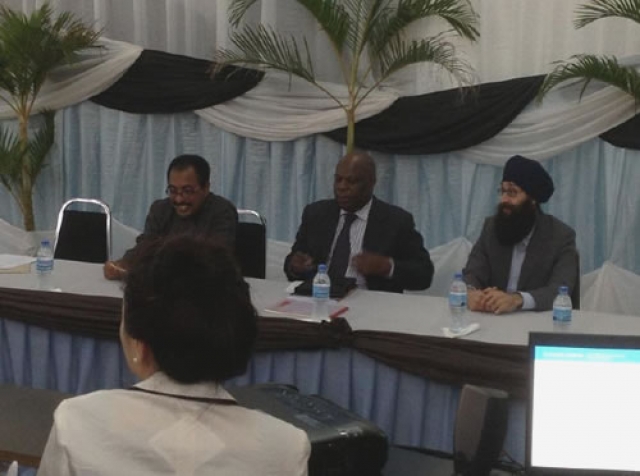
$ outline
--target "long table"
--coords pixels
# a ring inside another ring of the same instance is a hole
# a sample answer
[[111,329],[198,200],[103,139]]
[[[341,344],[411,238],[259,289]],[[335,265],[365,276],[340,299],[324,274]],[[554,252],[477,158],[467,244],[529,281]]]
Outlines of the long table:
[[[246,374],[231,383],[236,385],[276,381],[297,385],[302,392],[320,394],[377,423],[394,443],[451,451],[459,387],[466,382],[505,389],[513,395],[506,448],[518,461],[524,458],[525,391],[528,374],[526,348],[529,331],[555,331],[550,313],[523,312],[500,316],[470,313],[470,319],[480,324],[479,331],[460,340],[443,338],[442,328],[449,323],[446,299],[415,295],[403,295],[357,290],[343,301],[349,308],[345,318],[328,323],[308,322],[261,314],[258,350]],[[0,275],[0,382],[76,393],[131,385],[135,380],[126,368],[117,340],[117,332],[122,294],[120,284],[103,280],[100,265],[57,261],[53,282],[62,292],[39,291],[36,275]],[[562,332],[584,332],[610,334],[640,334],[640,317],[575,312],[573,324]],[[261,311],[283,298],[286,282],[250,280],[255,307]]]

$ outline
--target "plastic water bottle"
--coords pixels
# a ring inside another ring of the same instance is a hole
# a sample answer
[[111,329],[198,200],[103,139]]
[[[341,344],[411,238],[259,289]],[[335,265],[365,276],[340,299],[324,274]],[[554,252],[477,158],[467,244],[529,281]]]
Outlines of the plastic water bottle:
[[465,315],[467,306],[467,287],[463,279],[461,272],[456,272],[449,292],[449,307],[452,321],[451,330],[455,332],[463,329],[466,325],[466,319]]
[[314,278],[312,287],[313,305],[312,318],[315,320],[326,320],[329,316],[329,308],[330,290],[331,286],[330,279],[327,273],[327,268],[326,264],[319,264],[317,273]]
[[553,303],[553,320],[554,324],[560,324],[564,325],[570,323],[572,319],[572,303],[571,298],[568,293],[568,286],[559,286],[559,292]]
[[40,290],[51,290],[53,286],[52,279],[54,263],[53,251],[49,240],[45,239],[41,243],[36,256],[36,270],[38,277],[38,285]]

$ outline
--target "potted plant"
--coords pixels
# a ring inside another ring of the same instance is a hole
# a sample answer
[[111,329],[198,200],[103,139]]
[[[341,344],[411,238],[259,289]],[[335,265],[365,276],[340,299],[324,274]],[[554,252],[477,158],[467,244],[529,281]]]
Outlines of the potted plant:
[[[579,79],[583,84],[582,92],[592,80],[598,80],[616,87],[632,96],[637,100],[640,100],[640,75],[633,67],[620,65],[615,56],[602,56],[590,54],[573,55],[570,60],[559,62],[551,73],[547,75],[539,93],[540,99],[550,90],[564,81]],[[640,0],[593,0],[588,3],[580,6],[577,10],[574,25],[576,29],[582,28],[600,19],[613,17],[629,19],[640,24]]]
[[[348,92],[348,100],[344,102],[333,95],[317,81],[306,40],[303,47],[293,38],[284,37],[273,29],[264,25],[246,26],[233,32],[230,39],[235,49],[219,49],[215,54],[216,71],[229,64],[241,64],[283,71],[303,79],[322,90],[344,110],[347,120],[347,153],[354,149],[356,111],[364,99],[392,74],[408,65],[425,62],[438,64],[462,83],[469,77],[470,67],[456,56],[455,49],[447,36],[455,35],[474,41],[480,36],[476,26],[478,17],[467,0],[295,0],[313,16],[328,38]],[[419,39],[407,40],[404,35],[407,27],[416,21],[430,17],[439,17],[445,20],[451,28],[449,32]],[[237,27],[245,13],[258,0],[230,0],[230,22]]]
[[[34,110],[35,101],[50,72],[62,64],[74,62],[78,52],[95,44],[100,34],[84,24],[67,11],[56,16],[47,3],[29,15],[14,11],[6,6],[0,6],[0,100],[8,104],[15,114],[18,124],[17,134],[5,128],[0,128],[0,181],[17,202],[22,213],[25,231],[33,231],[35,227],[32,196],[35,182],[46,163],[46,157],[54,141],[54,112],[49,110],[41,111]],[[30,131],[30,121],[35,114],[42,114],[42,121],[36,131]]]

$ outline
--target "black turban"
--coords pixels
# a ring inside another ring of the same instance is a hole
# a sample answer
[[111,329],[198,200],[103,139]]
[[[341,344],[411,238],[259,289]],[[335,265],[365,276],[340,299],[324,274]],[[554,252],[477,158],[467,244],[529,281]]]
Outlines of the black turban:
[[532,160],[519,155],[515,155],[508,160],[504,168],[502,181],[515,183],[521,188],[538,203],[543,203],[547,202],[554,192],[554,187],[552,179],[548,173],[538,161]]

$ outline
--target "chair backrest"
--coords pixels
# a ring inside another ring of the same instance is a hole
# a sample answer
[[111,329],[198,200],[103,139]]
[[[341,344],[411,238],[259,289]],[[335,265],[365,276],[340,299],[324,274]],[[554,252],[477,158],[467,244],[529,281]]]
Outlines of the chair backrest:
[[9,462],[10,461],[3,462],[5,461],[0,461],[0,474],[2,474],[6,476],[18,476],[18,465],[17,461]]
[[580,300],[580,256],[578,252],[577,261],[577,265],[576,278],[575,285],[571,293],[572,305],[573,309],[579,310],[581,305]]
[[[101,201],[95,199],[73,198],[63,204],[58,215],[56,231],[54,258],[59,259],[97,263],[103,263],[111,258],[111,214],[108,205]],[[68,209],[75,204],[88,204],[99,207],[100,211],[85,211]]]
[[[266,250],[267,246],[266,235],[266,221],[257,211],[240,209],[238,211],[239,221],[236,233],[235,250],[235,255],[244,276],[264,279],[266,276]],[[245,221],[249,219],[255,221]]]

